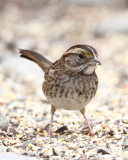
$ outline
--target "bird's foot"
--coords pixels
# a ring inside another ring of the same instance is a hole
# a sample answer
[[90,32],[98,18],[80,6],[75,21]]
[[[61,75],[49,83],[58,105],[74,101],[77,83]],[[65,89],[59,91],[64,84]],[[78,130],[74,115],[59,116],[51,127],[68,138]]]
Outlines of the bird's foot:
[[89,128],[87,132],[92,138],[95,134],[92,130],[93,129],[90,130]]

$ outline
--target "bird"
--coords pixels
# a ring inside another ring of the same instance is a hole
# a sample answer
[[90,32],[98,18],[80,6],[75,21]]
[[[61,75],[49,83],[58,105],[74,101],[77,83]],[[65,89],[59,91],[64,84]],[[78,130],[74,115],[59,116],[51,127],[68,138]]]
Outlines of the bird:
[[55,111],[59,109],[70,110],[78,110],[82,114],[86,124],[87,124],[88,129],[88,133],[90,136],[94,135],[93,131],[91,127],[85,114],[85,109],[86,105],[90,102],[95,95],[98,88],[98,78],[96,72],[95,72],[97,65],[101,65],[101,63],[98,58],[98,54],[96,50],[92,46],[85,44],[78,44],[71,47],[63,53],[61,57],[57,60],[54,62],[52,62],[39,53],[33,51],[21,49],[19,49],[20,55],[23,59],[24,58],[28,59],[38,64],[45,74],[44,75],[44,81],[42,87],[44,94],[50,103],[51,105],[51,116],[49,130],[49,136],[52,137],[52,127],[53,119]]

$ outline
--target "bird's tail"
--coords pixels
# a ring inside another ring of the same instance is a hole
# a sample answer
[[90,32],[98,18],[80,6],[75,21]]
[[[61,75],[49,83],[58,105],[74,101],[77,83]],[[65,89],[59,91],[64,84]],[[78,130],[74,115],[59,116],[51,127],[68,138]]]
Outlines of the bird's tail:
[[33,51],[27,50],[19,49],[21,54],[20,56],[24,58],[28,59],[38,64],[45,73],[52,64],[52,62],[47,59],[40,54]]

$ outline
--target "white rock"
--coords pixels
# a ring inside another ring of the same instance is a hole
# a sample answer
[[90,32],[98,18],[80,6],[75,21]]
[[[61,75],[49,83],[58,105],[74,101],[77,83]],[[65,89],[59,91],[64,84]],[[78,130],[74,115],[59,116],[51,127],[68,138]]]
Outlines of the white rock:
[[8,123],[9,124],[6,116],[4,114],[3,116],[3,112],[2,114],[0,110],[0,129],[4,131],[6,131],[8,127]]

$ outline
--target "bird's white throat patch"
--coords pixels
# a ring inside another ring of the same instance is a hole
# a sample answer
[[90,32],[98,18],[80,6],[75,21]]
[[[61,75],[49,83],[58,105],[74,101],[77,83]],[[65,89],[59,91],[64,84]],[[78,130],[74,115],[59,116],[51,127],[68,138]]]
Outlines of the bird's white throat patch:
[[93,73],[95,70],[97,66],[95,65],[90,65],[84,70],[84,74],[88,75]]

